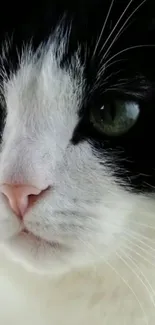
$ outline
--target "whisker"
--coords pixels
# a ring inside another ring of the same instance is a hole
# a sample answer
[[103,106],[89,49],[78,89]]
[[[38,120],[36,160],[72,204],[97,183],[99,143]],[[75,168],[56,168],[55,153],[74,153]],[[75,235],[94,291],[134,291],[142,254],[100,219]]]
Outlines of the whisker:
[[126,235],[137,241],[146,247],[152,250],[153,251],[155,251],[155,248],[152,247],[141,240],[137,238],[130,233],[126,232],[122,232],[126,234],[124,235]]
[[108,89],[113,89],[111,88],[115,89],[113,88],[118,88],[118,87],[126,85],[126,82],[122,82],[118,83],[120,82],[117,83],[112,85],[112,88],[111,87]]
[[112,0],[110,6],[106,17],[101,31],[95,47],[92,57],[94,57],[98,48],[100,41],[105,29],[107,22],[113,6],[115,0]]
[[155,293],[152,287],[146,277],[140,269],[132,260],[123,250],[120,250],[125,256],[136,268],[142,275],[145,280],[148,284],[151,290],[153,295],[151,295],[149,290],[147,286],[141,278],[137,273],[121,255],[117,252],[116,251],[116,255],[120,258],[133,274],[138,278],[141,283],[145,288],[149,294],[149,298],[150,298],[155,308],[155,301],[153,297],[155,294]]
[[131,229],[132,234],[134,234],[139,237],[144,239],[153,244],[155,244],[155,241],[151,239],[146,236],[136,232],[132,230]]
[[[141,239],[137,238],[138,237],[143,238],[146,242],[146,240],[151,243],[154,244],[155,244],[155,241],[153,240],[152,240],[146,236],[134,231],[135,230],[133,230],[129,228],[128,227],[128,232],[123,229],[123,232],[133,238],[142,243],[149,248],[150,248],[152,247],[142,241]],[[107,221],[109,222],[104,221],[104,222],[106,225],[110,225],[111,227],[111,225],[117,228],[121,227],[120,226],[120,224],[115,223],[111,222]],[[137,236],[134,236],[135,235]]]
[[149,325],[148,320],[148,318],[144,309],[141,302],[132,288],[124,277],[120,274],[119,273],[111,264],[112,263],[109,263],[106,259],[104,260],[105,262],[118,277],[119,275],[119,277],[122,281],[129,289],[130,291],[134,296],[139,305],[140,308],[144,316],[145,320],[145,324],[148,325]]
[[[124,27],[122,31],[121,30],[117,39],[120,38],[120,37],[129,27],[133,22],[132,21],[130,22],[125,26]],[[131,17],[130,16],[130,18],[131,18]],[[127,24],[127,21],[126,22]]]
[[111,43],[109,47],[106,51],[104,55],[101,60],[101,64],[109,52],[109,50],[110,50],[112,46],[120,36],[120,34],[123,30],[123,29],[126,25],[127,23],[138,10],[147,0],[143,0],[135,9],[128,17],[125,22],[120,29]]
[[138,225],[139,226],[146,228],[149,228],[155,230],[155,227],[150,225],[145,224],[134,221],[129,221],[129,223]]
[[138,256],[142,258],[142,260],[146,261],[147,263],[154,267],[155,267],[155,263],[150,262],[150,261],[141,254],[136,251],[130,247],[123,243],[121,244],[123,248],[127,249]]
[[92,251],[93,254],[97,252],[96,251],[94,247],[92,247],[94,246],[89,243],[88,245],[88,242],[84,241],[80,236],[78,239],[82,244],[85,244],[83,245],[90,250],[88,251]]
[[98,73],[98,77],[100,77],[103,73],[103,72],[109,68],[111,66],[119,62],[123,61],[127,61],[127,59],[118,59],[120,60],[116,60],[111,63],[110,64],[106,66],[106,65],[105,63],[103,67],[99,69]]
[[[137,222],[139,221],[128,220],[128,223],[140,226],[145,228],[149,228],[155,230],[155,227],[147,224],[145,223]],[[153,219],[154,221],[154,216],[147,216],[147,218],[152,220]],[[121,218],[120,219],[121,221]]]
[[130,0],[130,2],[129,2],[121,15],[118,20],[111,32],[107,38],[99,52],[99,54],[103,51],[109,39],[110,39],[118,25],[121,20],[125,14],[129,7],[131,5],[134,0]]
[[105,63],[106,66],[107,64],[107,63],[111,62],[113,59],[121,54],[130,50],[133,50],[138,48],[142,48],[153,47],[154,49],[155,45],[153,44],[142,44],[140,45],[132,46],[124,49],[118,52],[108,59]]
[[153,288],[148,280],[144,274],[141,270],[137,265],[137,261],[133,256],[129,255],[128,255],[131,259],[134,263],[135,261],[135,265],[139,270],[139,272],[143,274],[145,276],[146,280],[150,287],[151,288],[152,288],[153,295],[155,295],[155,292]]
[[112,77],[120,73],[122,70],[118,70],[118,71],[112,73],[105,78],[104,81],[105,82],[111,78]]
[[[136,221],[129,221],[129,223],[140,226],[145,228],[149,228],[155,230],[155,227],[145,224],[147,223],[143,223]],[[151,216],[150,219],[152,219]],[[147,217],[148,217],[148,216],[147,215]]]
[[124,236],[123,238],[127,241],[128,241],[128,243],[135,247],[139,248],[141,251],[145,253],[152,258],[155,258],[155,256],[151,253],[147,251],[149,250],[146,250],[146,249],[142,247],[137,244],[135,244],[135,243]]
[[[106,88],[103,93],[103,94],[109,91],[118,91],[118,87],[108,87],[110,88]],[[124,92],[124,89],[123,88],[119,88],[119,92],[120,91]]]
[[118,75],[122,70],[122,69],[119,70],[108,75],[103,81],[104,82],[100,82],[98,79],[100,78],[98,77],[94,85],[93,90],[99,87],[101,88],[101,87],[105,86],[110,79],[111,78],[114,76]]

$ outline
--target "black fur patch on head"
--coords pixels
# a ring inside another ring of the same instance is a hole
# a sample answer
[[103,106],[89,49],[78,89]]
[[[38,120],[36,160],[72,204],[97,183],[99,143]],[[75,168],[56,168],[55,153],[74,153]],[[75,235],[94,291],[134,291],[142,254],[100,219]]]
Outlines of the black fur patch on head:
[[[84,66],[84,75],[86,82],[86,89],[83,95],[83,107],[80,108],[79,117],[80,123],[76,126],[71,143],[77,146],[80,141],[91,141],[95,153],[101,156],[105,154],[109,156],[109,160],[112,164],[117,177],[123,179],[134,190],[147,190],[152,191],[155,185],[155,160],[154,156],[155,118],[155,17],[153,1],[149,0],[128,1],[114,0],[81,0],[77,2],[67,1],[32,1],[27,0],[21,8],[16,0],[10,5],[4,3],[0,21],[0,37],[1,47],[6,39],[13,39],[7,49],[6,58],[1,60],[2,67],[8,75],[18,68],[20,54],[23,46],[31,42],[34,52],[42,42],[46,42],[60,21],[65,14],[65,26],[71,26],[68,46],[62,61],[62,68],[69,65],[72,56],[80,45],[80,55],[81,61]],[[106,103],[115,101],[117,99],[135,101],[140,107],[140,117],[133,128],[122,136],[112,137],[106,136],[95,129],[90,121],[90,111],[94,106],[97,110]],[[4,75],[1,72],[1,83]]]

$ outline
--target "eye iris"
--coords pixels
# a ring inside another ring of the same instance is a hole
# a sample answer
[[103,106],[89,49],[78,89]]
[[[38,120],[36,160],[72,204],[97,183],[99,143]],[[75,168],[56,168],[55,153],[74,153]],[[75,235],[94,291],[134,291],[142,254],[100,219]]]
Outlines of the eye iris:
[[137,103],[129,101],[128,102],[122,101],[115,101],[109,104],[106,104],[103,106],[98,110],[93,109],[91,112],[91,118],[90,118],[93,125],[98,131],[103,133],[109,136],[118,136],[123,134],[127,132],[136,122],[138,118],[139,114],[139,106]]

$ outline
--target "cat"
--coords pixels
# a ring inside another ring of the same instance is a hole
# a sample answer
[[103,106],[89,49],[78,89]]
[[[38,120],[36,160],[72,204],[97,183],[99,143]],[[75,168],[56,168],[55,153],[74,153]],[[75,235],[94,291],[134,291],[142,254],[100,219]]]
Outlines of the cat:
[[155,320],[155,163],[153,146],[155,129],[155,14],[153,1],[145,0],[85,0],[76,2],[47,0],[39,2],[29,1],[19,5],[15,0],[12,4],[5,3],[1,10],[0,31],[1,52],[0,57],[0,121],[1,139],[0,162],[0,325],[6,325],[144,325],[153,325]]

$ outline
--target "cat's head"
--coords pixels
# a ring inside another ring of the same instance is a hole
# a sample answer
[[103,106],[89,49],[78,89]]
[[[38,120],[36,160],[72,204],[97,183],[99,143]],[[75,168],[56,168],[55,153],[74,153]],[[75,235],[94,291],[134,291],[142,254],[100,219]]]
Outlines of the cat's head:
[[[151,198],[155,180],[154,170],[155,164],[153,146],[155,113],[154,109],[155,101],[154,89],[155,75],[155,67],[154,63],[155,49],[153,41],[154,25],[150,1],[135,3],[111,1],[99,2],[91,2],[88,9],[79,4],[73,14],[72,8],[54,8],[51,14],[38,13],[38,17],[46,18],[41,28],[36,20],[32,25],[30,17],[24,27],[19,24],[16,28],[5,29],[8,33],[7,41],[3,43],[1,58],[1,142],[0,165],[0,237],[5,249],[10,253],[13,259],[40,272],[63,272],[71,268],[83,266],[98,260],[110,258],[124,241],[124,235],[128,235],[129,243],[136,226],[135,218],[139,221],[153,215],[155,201]],[[66,9],[68,9],[66,16],[59,22],[59,18]],[[136,233],[142,233],[138,227]],[[10,34],[15,30],[11,40]],[[145,14],[146,8],[148,12],[147,18]],[[11,207],[15,208],[16,214]]]

